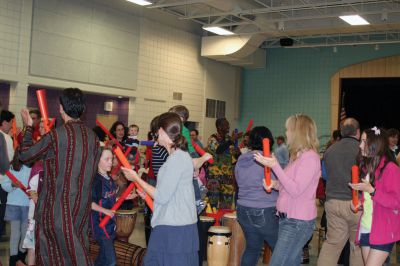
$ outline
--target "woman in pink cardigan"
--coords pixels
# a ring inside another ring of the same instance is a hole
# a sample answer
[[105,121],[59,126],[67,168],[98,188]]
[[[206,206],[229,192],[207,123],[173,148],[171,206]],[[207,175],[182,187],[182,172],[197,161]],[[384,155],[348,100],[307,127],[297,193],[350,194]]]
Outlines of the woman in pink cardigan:
[[286,134],[290,157],[290,162],[283,171],[274,155],[271,157],[265,157],[258,153],[254,155],[255,160],[263,165],[271,168],[277,177],[278,181],[272,180],[270,188],[263,184],[267,190],[271,188],[279,190],[279,196],[277,202],[277,213],[279,217],[279,226],[278,239],[269,265],[276,266],[290,265],[291,266],[300,265],[301,260],[302,248],[311,237],[315,226],[315,221],[317,214],[315,198],[316,191],[321,172],[320,163],[320,158],[318,152],[318,143],[316,126],[313,120],[309,117],[305,115],[295,115],[288,118],[286,122]]
[[[349,184],[352,188],[363,192],[362,202],[363,208],[363,213],[361,217],[359,228],[359,240],[365,265],[369,266],[382,265],[391,251],[395,242],[400,240],[400,170],[394,158],[389,149],[388,139],[384,131],[374,127],[375,128],[365,130],[361,136],[360,151],[361,155],[360,166],[362,182],[357,184]],[[356,207],[361,208],[360,204]]]

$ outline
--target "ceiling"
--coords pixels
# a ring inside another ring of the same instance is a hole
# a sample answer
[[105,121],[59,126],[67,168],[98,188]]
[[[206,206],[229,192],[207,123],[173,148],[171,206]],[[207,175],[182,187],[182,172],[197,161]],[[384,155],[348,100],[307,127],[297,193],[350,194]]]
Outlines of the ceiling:
[[[237,34],[261,34],[266,37],[261,47],[268,48],[280,47],[280,38],[291,38],[295,41],[293,47],[309,47],[366,44],[393,43],[400,43],[400,0],[150,0],[153,4],[145,8],[152,9],[158,9],[173,14],[183,21],[193,21],[203,26],[213,25],[223,27],[232,31]],[[367,20],[371,24],[364,26],[352,26],[341,20],[338,16],[358,14]],[[211,34],[204,31],[205,36]]]

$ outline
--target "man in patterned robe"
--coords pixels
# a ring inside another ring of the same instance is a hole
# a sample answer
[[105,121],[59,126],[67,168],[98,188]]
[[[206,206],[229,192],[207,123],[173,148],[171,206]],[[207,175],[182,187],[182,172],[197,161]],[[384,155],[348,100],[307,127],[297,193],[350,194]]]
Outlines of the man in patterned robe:
[[207,184],[209,201],[211,206],[221,209],[231,209],[233,206],[235,193],[234,164],[239,153],[238,149],[234,147],[234,143],[236,136],[232,137],[228,135],[230,127],[229,123],[226,118],[217,118],[216,123],[217,133],[211,135],[208,141],[207,150],[214,158],[214,164],[209,166],[208,171]]
[[86,127],[80,118],[85,109],[85,104],[82,92],[78,89],[70,88],[64,90],[60,100],[60,112],[65,124],[57,128],[53,129],[34,145],[32,141],[32,120],[29,115],[29,111],[25,109],[21,111],[22,118],[27,126],[20,153],[20,157],[23,162],[44,159],[44,177],[39,186],[39,199],[35,210],[36,230],[35,236],[36,240],[36,265],[92,265],[88,252],[89,245],[87,231],[91,206],[91,188],[94,175],[96,173],[99,156],[99,142],[93,131]]

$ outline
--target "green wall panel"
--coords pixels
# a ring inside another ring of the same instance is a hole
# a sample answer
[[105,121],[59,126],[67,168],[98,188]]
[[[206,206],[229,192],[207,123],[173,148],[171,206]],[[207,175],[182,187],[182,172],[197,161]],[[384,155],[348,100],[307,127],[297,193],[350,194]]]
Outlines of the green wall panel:
[[286,118],[291,115],[301,113],[311,116],[316,122],[321,143],[325,143],[330,133],[330,79],[338,70],[346,66],[378,58],[400,54],[400,44],[379,45],[379,50],[375,50],[373,45],[338,47],[335,54],[332,47],[316,48],[303,48],[295,49],[283,48],[267,49],[266,67],[262,69],[244,69],[242,82],[241,115],[239,121],[239,128],[245,129],[249,120],[254,118],[254,125],[264,125],[270,128],[275,136],[285,133],[284,125]]

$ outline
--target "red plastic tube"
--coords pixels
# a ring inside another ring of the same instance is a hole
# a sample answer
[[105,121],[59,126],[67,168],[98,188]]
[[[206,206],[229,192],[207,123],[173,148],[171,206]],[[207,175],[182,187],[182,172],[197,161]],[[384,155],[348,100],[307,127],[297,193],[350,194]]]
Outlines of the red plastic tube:
[[[201,156],[202,156],[206,153],[198,144],[193,141],[192,140],[192,145],[197,153]],[[215,163],[214,162],[213,158],[211,158],[207,161],[211,164]]]
[[[357,184],[359,180],[359,170],[358,166],[354,165],[352,167],[352,184]],[[358,205],[358,191],[356,190],[352,190],[352,201],[354,206],[356,207]],[[358,212],[358,208],[356,208],[355,211],[356,212]]]
[[96,125],[100,127],[103,131],[103,132],[107,134],[107,135],[110,139],[115,141],[116,145],[122,150],[123,150],[123,148],[121,144],[119,142],[109,131],[100,121],[96,119]]
[[[269,157],[270,155],[270,143],[268,138],[264,138],[263,141],[263,154],[265,157]],[[264,173],[266,185],[269,186],[271,185],[271,175],[270,168],[268,167],[264,167]],[[270,193],[271,191],[271,189],[270,189],[266,191]]]
[[247,127],[246,131],[247,133],[250,132],[250,131],[252,127],[254,122],[253,119],[250,119],[250,120]]
[[[121,166],[122,165],[120,161],[118,161],[118,163],[114,169],[112,170],[111,175],[112,176],[113,176],[117,173]],[[128,156],[132,149],[132,147],[128,147],[124,154],[126,158],[127,155]]]
[[[114,205],[112,206],[111,210],[112,210],[116,211],[121,205],[131,192],[135,186],[139,191],[143,191],[142,187],[137,183],[135,182],[131,182]],[[114,152],[116,156],[123,166],[127,168],[132,168],[132,167],[120,148],[118,147],[117,146],[115,150],[114,148]],[[146,195],[145,201],[151,210],[153,211],[154,207],[153,201],[152,200],[149,195]],[[99,227],[104,228],[111,218],[110,216],[105,216],[105,218],[100,222]]]
[[46,133],[47,133],[50,131],[49,120],[47,104],[46,97],[46,91],[43,89],[36,91],[39,107],[40,111],[43,121],[44,128]]
[[30,197],[29,193],[27,192],[27,188],[14,176],[11,172],[7,171],[6,174],[14,184],[17,184],[20,189],[29,197]]
[[16,119],[14,118],[12,121],[12,130],[13,142],[13,146],[14,150],[16,150],[18,146],[18,142],[17,129]]

